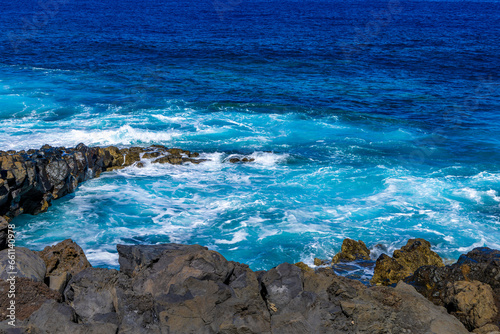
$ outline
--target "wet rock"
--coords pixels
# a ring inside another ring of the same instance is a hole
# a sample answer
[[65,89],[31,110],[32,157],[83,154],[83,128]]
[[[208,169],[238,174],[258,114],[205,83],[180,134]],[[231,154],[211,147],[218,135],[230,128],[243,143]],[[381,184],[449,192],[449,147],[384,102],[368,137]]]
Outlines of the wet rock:
[[312,271],[313,269],[311,268],[306,264],[302,262],[298,262],[294,264],[294,265],[298,267],[304,271]]
[[341,247],[341,251],[333,257],[332,262],[334,264],[343,261],[368,260],[370,260],[370,250],[366,246],[362,240],[357,241],[346,238],[343,242]]
[[[43,282],[46,270],[46,266],[42,258],[34,252],[24,247],[15,247],[14,250],[9,248],[0,251],[0,279],[5,280],[14,275],[17,277],[24,277],[36,281]],[[15,259],[15,263],[11,263],[12,259]],[[8,274],[13,271],[16,274]]]
[[319,259],[320,258],[314,258],[314,265],[316,266],[320,266],[328,263],[327,262],[327,261]]
[[148,153],[143,153],[145,154],[141,157],[144,159],[149,159],[158,157],[162,154],[159,152],[146,152]]
[[432,265],[440,267],[444,266],[442,259],[436,253],[431,250],[431,246],[429,242],[423,239],[410,239],[405,246],[398,250],[394,250],[392,258],[384,254],[383,254],[377,259],[373,277],[371,281],[372,284],[379,284],[388,285],[396,283],[412,274],[420,267],[426,265]]
[[120,149],[114,146],[102,147],[88,147],[83,144],[79,144],[75,148],[53,147],[45,144],[42,149],[16,152],[12,151],[0,153],[0,216],[7,216],[12,218],[22,213],[36,214],[47,211],[53,200],[73,192],[79,184],[91,178],[98,177],[102,172],[120,169],[129,166],[145,166],[140,162],[142,154],[154,157],[159,155],[160,151],[170,155],[164,162],[175,164],[186,162],[199,163],[206,160],[192,158],[199,156],[195,153],[179,149],[171,149],[169,154],[166,147],[159,145],[149,148],[135,147]]
[[124,166],[129,166],[135,163],[136,162],[140,161],[140,153],[139,151],[135,151],[129,150],[129,152],[125,154],[125,158]]
[[493,291],[489,285],[476,281],[456,281],[458,282],[448,283],[444,291],[442,296],[445,307],[463,323],[470,331],[481,327],[491,322],[497,316],[498,312],[493,295]]
[[36,282],[27,278],[19,277],[12,282],[15,282],[14,286],[11,285],[11,281],[0,280],[0,321],[6,320],[9,311],[7,309],[10,305],[11,298],[8,298],[9,290],[13,289],[15,290],[16,316],[19,320],[23,320],[29,317],[33,312],[37,310],[48,300],[53,300],[60,301],[62,295],[50,289],[43,282]]
[[233,157],[235,156],[229,158],[229,160],[230,163],[247,163],[255,161],[255,159],[250,157]]

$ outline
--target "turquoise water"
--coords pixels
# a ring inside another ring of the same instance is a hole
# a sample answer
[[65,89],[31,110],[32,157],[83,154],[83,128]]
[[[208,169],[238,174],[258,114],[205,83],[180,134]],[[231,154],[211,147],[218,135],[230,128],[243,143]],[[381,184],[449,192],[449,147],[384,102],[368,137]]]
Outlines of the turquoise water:
[[[400,3],[397,12],[386,2],[310,2],[300,7],[294,2],[236,2],[221,13],[209,3],[163,1],[157,4],[125,1],[113,9],[114,16],[107,16],[103,1],[89,7],[79,1],[62,4],[53,18],[15,52],[5,43],[0,49],[0,150],[38,148],[44,144],[74,146],[81,142],[91,145],[145,146],[159,144],[197,151],[210,161],[197,165],[170,166],[147,163],[143,169],[133,167],[106,173],[81,185],[75,193],[56,201],[46,214],[16,217],[19,244],[38,249],[70,237],[84,248],[92,265],[117,267],[116,244],[197,243],[221,252],[227,259],[248,263],[252,269],[268,269],[284,261],[312,263],[314,257],[328,258],[338,251],[344,238],[362,239],[370,247],[383,243],[390,252],[415,236],[427,239],[441,256],[450,260],[477,246],[500,248],[500,90],[497,78],[500,54],[500,6],[493,2],[460,3],[432,1]],[[1,22],[10,33],[23,24],[8,13],[30,16],[40,8],[7,3]],[[379,27],[379,33],[363,34],[363,45],[346,54],[344,45],[359,45],[359,30],[374,21],[373,11],[389,13],[391,19]],[[230,164],[228,159],[243,154],[256,160],[247,164]]]

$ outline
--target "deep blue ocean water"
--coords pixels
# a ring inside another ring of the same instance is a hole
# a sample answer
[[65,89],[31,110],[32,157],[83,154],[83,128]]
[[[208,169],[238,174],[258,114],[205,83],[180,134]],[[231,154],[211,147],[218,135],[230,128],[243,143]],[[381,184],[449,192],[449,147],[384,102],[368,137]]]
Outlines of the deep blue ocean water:
[[[288,1],[220,0],[211,1],[169,0],[72,0],[0,1],[0,150],[38,148],[44,144],[73,146],[81,142],[91,145],[145,146],[156,143],[200,152],[211,161],[199,165],[130,167],[87,182],[73,194],[55,202],[46,214],[16,217],[19,244],[38,249],[70,237],[83,247],[93,265],[117,267],[116,244],[199,243],[222,253],[227,259],[248,263],[254,269],[268,269],[284,261],[312,263],[313,257],[328,258],[339,250],[344,237],[364,240],[369,248],[382,243],[388,252],[415,236],[428,239],[439,254],[450,261],[476,246],[500,247],[500,3],[495,1]],[[226,161],[234,155],[251,155],[256,161],[246,164],[231,164]]]

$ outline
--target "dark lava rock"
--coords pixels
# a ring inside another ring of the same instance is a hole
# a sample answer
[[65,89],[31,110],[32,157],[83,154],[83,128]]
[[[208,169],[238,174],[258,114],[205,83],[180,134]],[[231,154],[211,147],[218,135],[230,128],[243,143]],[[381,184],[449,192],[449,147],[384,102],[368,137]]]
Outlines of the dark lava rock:
[[376,262],[374,273],[371,283],[376,284],[388,285],[396,283],[405,278],[411,275],[420,267],[426,265],[433,265],[439,267],[444,266],[443,262],[439,255],[431,250],[431,245],[428,241],[418,238],[416,239],[411,239],[399,250],[394,250],[392,258],[384,254],[380,255]]
[[[74,192],[79,184],[91,178],[98,177],[102,172],[114,170],[134,165],[140,166],[141,154],[154,157],[164,153],[170,155],[164,162],[174,164],[181,164],[185,162],[199,163],[206,160],[193,158],[197,156],[195,153],[178,149],[168,149],[159,145],[149,148],[135,147],[120,149],[114,146],[104,147],[88,147],[83,144],[78,144],[75,148],[53,147],[45,145],[39,150],[0,152],[0,217],[5,216],[12,218],[22,213],[36,214],[47,211],[53,200]],[[0,234],[0,249],[2,239]]]
[[[333,269],[303,270],[295,265],[284,263],[268,271],[253,272],[247,265],[228,261],[220,254],[198,245],[165,244],[150,246],[130,246],[118,245],[120,271],[97,268],[86,268],[73,276],[64,291],[64,303],[46,299],[44,304],[30,311],[26,320],[19,319],[16,325],[17,333],[154,333],[182,334],[187,333],[249,333],[305,334],[312,333],[411,333],[464,334],[468,332],[461,323],[444,309],[431,303],[407,284],[400,282],[396,288],[378,286],[369,288],[359,282],[335,275]],[[0,333],[9,327],[5,321],[0,324]]]

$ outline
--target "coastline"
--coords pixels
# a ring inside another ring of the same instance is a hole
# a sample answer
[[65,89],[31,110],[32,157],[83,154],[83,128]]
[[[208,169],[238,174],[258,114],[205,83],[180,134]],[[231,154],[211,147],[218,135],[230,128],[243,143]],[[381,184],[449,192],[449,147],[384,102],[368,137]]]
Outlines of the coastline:
[[[38,252],[15,246],[12,218],[24,213],[35,214],[46,211],[53,201],[74,191],[78,185],[107,171],[132,166],[141,167],[141,159],[152,159],[153,163],[203,163],[198,153],[156,145],[145,148],[89,147],[81,144],[74,148],[54,148],[47,145],[38,150],[0,152],[0,262],[2,267],[0,304],[5,312],[13,299],[6,298],[13,281],[18,292],[16,327],[26,332],[32,329],[49,332],[102,333],[187,333],[318,333],[336,331],[351,333],[381,333],[388,330],[400,333],[446,333],[499,333],[500,285],[497,277],[500,270],[500,252],[483,247],[462,255],[456,263],[445,266],[442,259],[431,248],[431,244],[423,239],[411,239],[391,256],[381,253],[375,264],[375,273],[369,285],[338,275],[334,267],[370,260],[370,251],[362,241],[345,239],[340,252],[331,259],[315,259],[315,270],[301,262],[293,264],[283,263],[267,271],[252,271],[247,265],[227,260],[220,254],[198,245],[169,244],[132,246],[118,245],[120,270],[92,267],[82,249],[69,239]],[[18,271],[13,278],[8,275],[8,265],[14,252]],[[2,313],[0,332],[10,329],[8,313]],[[250,162],[244,159],[231,159],[229,163]],[[50,320],[54,313],[59,315],[60,323]]]
[[[252,271],[247,265],[226,260],[221,254],[199,245],[163,244],[157,245],[117,246],[120,258],[120,270],[93,268],[87,260],[82,249],[70,239],[35,253],[23,247],[15,248],[18,273],[13,282],[5,280],[5,268],[8,262],[7,249],[0,251],[0,263],[3,269],[0,284],[0,303],[2,307],[0,333],[11,333],[14,327],[17,333],[227,333],[384,333],[417,333],[456,334],[472,332],[498,334],[498,307],[500,284],[494,277],[500,270],[500,252],[481,247],[462,256],[458,262],[450,266],[422,266],[412,275],[389,286],[377,285],[368,287],[357,281],[337,275],[330,266],[313,270],[302,264],[283,263],[267,271]],[[8,313],[9,300],[5,297],[9,284],[15,286],[16,299],[14,315]],[[428,297],[424,292],[428,287],[435,288]],[[411,245],[420,240],[412,239],[407,243]],[[441,270],[437,276],[426,275],[429,271],[435,274]],[[414,252],[407,249],[399,252]],[[441,297],[436,299],[436,290]]]

